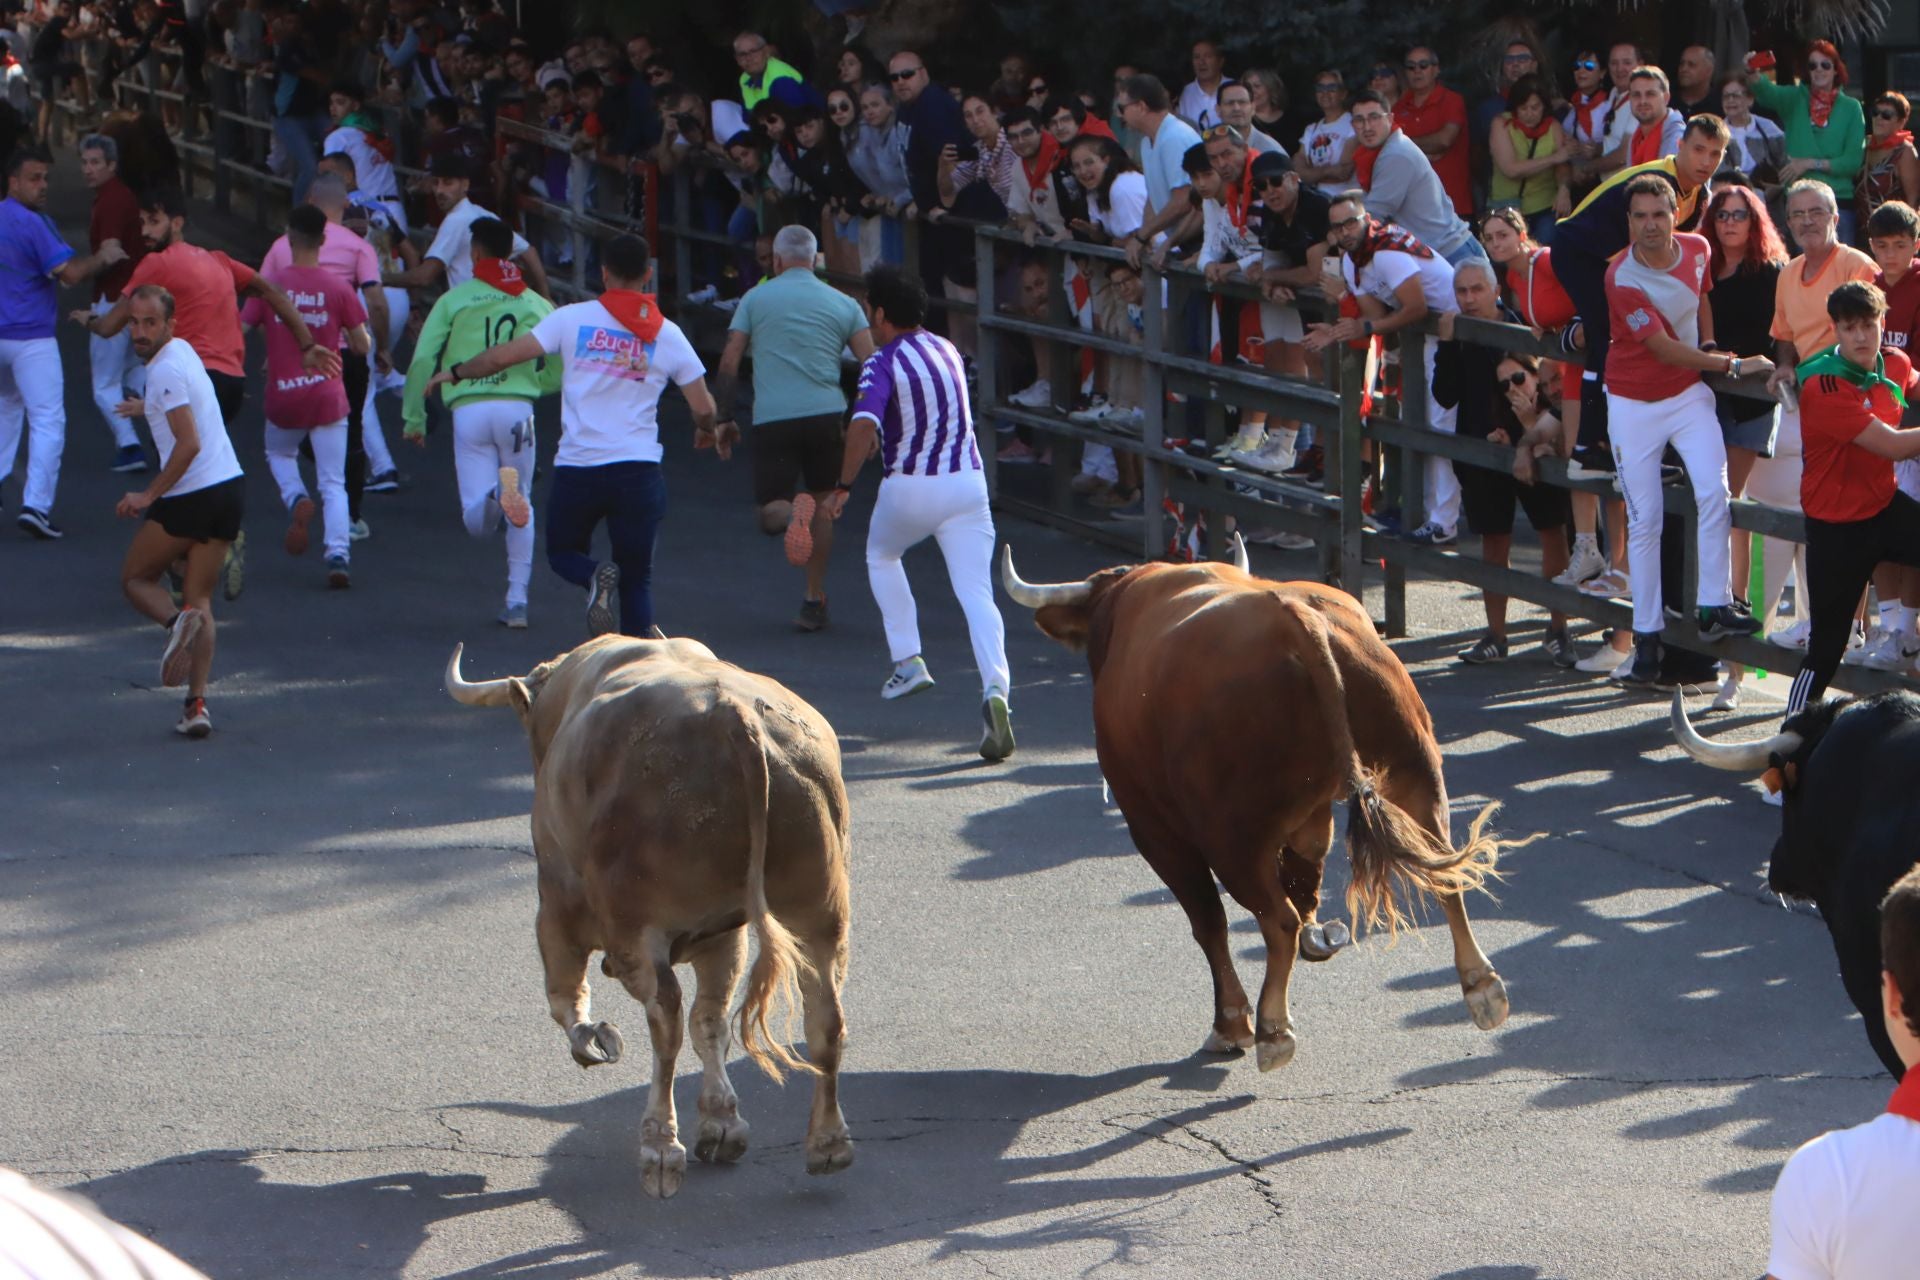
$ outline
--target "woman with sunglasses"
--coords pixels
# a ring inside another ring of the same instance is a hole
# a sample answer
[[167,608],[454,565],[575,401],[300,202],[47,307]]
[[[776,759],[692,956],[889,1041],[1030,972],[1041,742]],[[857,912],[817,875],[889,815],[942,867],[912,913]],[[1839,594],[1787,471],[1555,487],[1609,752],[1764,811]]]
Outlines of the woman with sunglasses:
[[1493,166],[1488,193],[1491,208],[1516,208],[1525,218],[1534,243],[1549,244],[1555,220],[1572,212],[1570,181],[1572,152],[1559,122],[1550,115],[1547,84],[1539,75],[1527,75],[1514,82],[1507,92],[1508,110],[1496,118],[1488,138]]
[[1406,91],[1406,86],[1399,67],[1393,63],[1383,59],[1372,65],[1366,87],[1381,96],[1389,103],[1396,102]]
[[1902,93],[1887,91],[1873,101],[1870,124],[1871,132],[1866,142],[1863,170],[1857,191],[1857,217],[1863,226],[1880,204],[1897,198],[1910,206],[1920,205],[1920,153],[1916,152],[1913,136],[1907,127],[1911,111],[1909,100]]
[[859,140],[857,108],[851,92],[840,86],[828,91],[819,142],[807,155],[819,178],[808,176],[808,183],[824,193],[826,203],[817,232],[828,270],[850,276],[860,274],[866,219],[861,216],[863,201],[870,193],[851,168],[851,150]]
[[1820,39],[1809,46],[1806,57],[1807,81],[1787,87],[1776,84],[1771,53],[1757,53],[1749,57],[1747,85],[1758,106],[1778,118],[1785,132],[1788,163],[1781,169],[1780,182],[1785,187],[1806,176],[1832,187],[1839,208],[1838,239],[1850,245],[1855,230],[1852,195],[1863,164],[1866,129],[1864,111],[1859,101],[1842,92],[1850,77],[1833,43]]
[[1338,70],[1329,68],[1318,71],[1313,80],[1314,99],[1323,116],[1304,131],[1294,167],[1304,180],[1330,198],[1353,186],[1353,158],[1358,140],[1347,107],[1347,92],[1343,76]]

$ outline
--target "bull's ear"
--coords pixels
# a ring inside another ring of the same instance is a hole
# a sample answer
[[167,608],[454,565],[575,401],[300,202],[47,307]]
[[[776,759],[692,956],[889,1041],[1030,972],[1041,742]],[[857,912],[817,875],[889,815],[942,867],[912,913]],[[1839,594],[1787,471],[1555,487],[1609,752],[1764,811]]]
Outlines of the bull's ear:
[[1050,638],[1076,653],[1084,652],[1088,644],[1090,611],[1085,604],[1071,605],[1045,605],[1035,611],[1034,620],[1037,628]]
[[526,681],[518,677],[510,677],[507,681],[509,697],[511,704],[523,722],[530,724],[531,712],[535,697],[535,691]]

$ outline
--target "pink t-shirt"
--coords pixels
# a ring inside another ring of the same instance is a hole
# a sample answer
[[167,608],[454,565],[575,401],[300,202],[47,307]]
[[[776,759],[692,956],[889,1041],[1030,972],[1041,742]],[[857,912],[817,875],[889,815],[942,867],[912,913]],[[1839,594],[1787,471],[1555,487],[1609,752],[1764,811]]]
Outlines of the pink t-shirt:
[[[356,290],[367,285],[378,287],[382,277],[378,254],[372,244],[342,224],[328,221],[318,257],[318,266],[334,275],[349,287]],[[274,271],[292,266],[292,254],[287,238],[283,235],[272,244],[260,266],[261,273],[270,275]]]
[[[260,298],[252,297],[242,311],[241,321],[249,325],[265,325],[267,350],[265,416],[272,425],[288,429],[302,429],[344,423],[349,409],[343,380],[306,371],[298,341]],[[325,267],[283,266],[260,273],[288,296],[319,346],[335,350],[343,344],[344,332],[366,322],[366,312],[356,292]]]

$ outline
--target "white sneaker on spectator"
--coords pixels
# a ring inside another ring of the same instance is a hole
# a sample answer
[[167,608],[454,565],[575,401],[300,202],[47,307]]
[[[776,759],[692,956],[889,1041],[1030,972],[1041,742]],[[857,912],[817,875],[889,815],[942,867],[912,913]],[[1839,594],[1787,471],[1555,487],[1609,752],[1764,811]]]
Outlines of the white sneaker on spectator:
[[1808,645],[1811,628],[1809,620],[1801,619],[1787,627],[1779,629],[1766,636],[1769,642],[1784,649],[1804,652]]
[[1284,550],[1295,551],[1312,549],[1317,545],[1313,538],[1284,531],[1270,531],[1253,536],[1252,541]]
[[1576,662],[1574,666],[1575,670],[1591,674],[1610,674],[1624,664],[1630,664],[1633,656],[1630,650],[1624,653],[1615,649],[1609,644],[1604,643],[1592,653]]
[[1738,708],[1740,699],[1741,683],[1734,675],[1727,675],[1723,681],[1711,705],[1713,710],[1720,711],[1734,710]]
[[1272,475],[1281,475],[1296,464],[1296,454],[1287,437],[1275,432],[1268,432],[1259,447],[1250,453],[1232,455],[1232,460],[1251,469],[1265,472]]
[[1609,565],[1605,555],[1599,551],[1596,545],[1588,543],[1578,543],[1574,550],[1568,568],[1551,580],[1555,585],[1577,586],[1606,572]]
[[1901,657],[1900,639],[1897,634],[1885,631],[1876,626],[1858,649],[1852,647],[1843,657],[1843,664],[1885,671],[1900,671],[1911,661]]
[[1216,450],[1214,455],[1216,459],[1232,459],[1236,455],[1254,453],[1264,442],[1267,435],[1264,424],[1242,424],[1233,438]]
[[1088,407],[1068,413],[1066,418],[1070,421],[1084,425],[1098,425],[1112,412],[1112,408],[1104,396],[1096,394],[1092,398]]
[[1144,410],[1137,406],[1131,407],[1112,407],[1107,415],[1102,421],[1102,425],[1109,429],[1135,435],[1141,434],[1144,429]]
[[1051,406],[1052,393],[1050,381],[1042,378],[1026,388],[1008,396],[1008,403],[1028,408],[1043,409]]

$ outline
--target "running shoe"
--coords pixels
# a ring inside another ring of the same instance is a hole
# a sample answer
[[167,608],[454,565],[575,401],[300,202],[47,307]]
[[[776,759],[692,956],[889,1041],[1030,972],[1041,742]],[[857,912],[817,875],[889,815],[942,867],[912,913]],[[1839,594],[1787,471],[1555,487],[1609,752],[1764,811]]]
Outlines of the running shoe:
[[1811,630],[1810,622],[1803,619],[1774,632],[1767,636],[1768,642],[1784,649],[1804,652],[1808,646]]
[[530,504],[520,488],[519,473],[516,467],[500,467],[498,473],[497,501],[507,522],[515,528],[524,528],[532,517]]
[[137,443],[121,447],[117,450],[114,461],[109,468],[111,472],[122,474],[143,473],[148,470],[148,462],[144,449]]
[[1699,607],[1698,618],[1701,639],[1711,642],[1734,636],[1746,636],[1758,633],[1763,627],[1762,621],[1729,605]]
[[1457,659],[1463,663],[1474,665],[1486,664],[1505,660],[1509,655],[1509,646],[1507,641],[1489,634],[1484,636],[1472,646],[1455,654]]
[[308,548],[310,540],[309,526],[316,512],[316,505],[310,497],[303,495],[291,508],[289,525],[284,542],[286,553],[295,556],[303,555]]
[[1567,466],[1568,479],[1581,480],[1612,479],[1616,472],[1616,466],[1609,450],[1600,446],[1586,446],[1575,450]]
[[927,670],[923,658],[917,656],[905,662],[898,664],[881,689],[883,699],[892,700],[911,695],[933,686],[935,682]]
[[506,605],[498,616],[499,623],[509,629],[526,629],[528,625],[528,612],[526,603],[512,603]]
[[1875,626],[1858,649],[1849,649],[1842,657],[1843,664],[1884,671],[1903,671],[1912,664],[1911,656],[1902,656],[1900,636]]
[[351,577],[348,556],[335,554],[327,557],[326,563],[328,588],[335,590],[342,590],[351,587]]
[[1095,394],[1086,408],[1073,411],[1066,415],[1068,421],[1084,425],[1098,425],[1113,411],[1105,396]]
[[40,541],[57,540],[64,536],[62,532],[46,512],[31,507],[23,507],[16,521],[18,526]]
[[795,618],[794,623],[797,630],[810,633],[819,631],[827,627],[830,621],[827,602],[824,597],[818,600],[804,600],[802,605]]
[[366,480],[363,491],[369,493],[387,493],[396,492],[401,489],[404,478],[397,469],[388,469]]
[[1234,436],[1214,453],[1217,459],[1225,459],[1237,454],[1252,454],[1265,442],[1267,435],[1264,424],[1242,424]]
[[246,544],[246,532],[242,529],[227,547],[223,560],[220,577],[224,600],[233,601],[240,596],[244,587]]
[[1415,544],[1438,547],[1454,545],[1457,541],[1456,531],[1440,525],[1436,522],[1428,521],[1407,535],[1407,541]]
[[1594,652],[1574,663],[1574,669],[1584,673],[1610,675],[1632,662],[1632,652],[1623,653],[1604,641]]
[[185,699],[181,718],[173,728],[176,734],[193,739],[206,738],[212,731],[211,720],[203,697],[190,696]]
[[1724,679],[1712,703],[1712,709],[1718,711],[1729,711],[1738,709],[1740,701],[1741,683],[1738,677],[1729,674]]
[[791,565],[801,568],[809,563],[814,547],[811,524],[816,513],[816,501],[810,493],[802,492],[796,495],[792,503],[789,523],[785,532],[784,541],[786,557]]
[[1605,556],[1594,542],[1578,542],[1566,569],[1551,580],[1556,585],[1575,587],[1606,572],[1609,566]]
[[1011,725],[1010,712],[1006,697],[998,688],[991,688],[983,702],[982,713],[985,729],[979,749],[980,756],[990,761],[1001,761],[1011,756],[1015,750],[1015,741]]
[[620,577],[618,565],[611,561],[603,561],[595,569],[587,609],[587,621],[590,638],[615,632],[618,626],[614,608],[614,596]]
[[1321,446],[1316,444],[1297,452],[1295,463],[1283,469],[1282,476],[1288,479],[1305,482],[1311,477],[1321,473],[1324,468],[1324,452]]
[[1051,407],[1052,399],[1052,388],[1049,380],[1041,378],[1029,386],[1008,396],[1008,402],[1014,405],[1034,409],[1046,409]]
[[1631,663],[1615,673],[1613,677],[1624,684],[1652,686],[1659,678],[1663,646],[1658,633],[1636,634],[1634,638],[1634,650]]
[[353,521],[349,527],[349,541],[361,541],[371,537],[370,527],[364,519],[358,519]]
[[1313,549],[1317,544],[1313,538],[1303,535],[1282,531],[1271,531],[1254,536],[1251,541],[1283,550],[1296,551]]
[[186,682],[190,673],[196,647],[207,620],[205,613],[197,608],[186,608],[176,616],[170,628],[160,667],[161,680],[163,687],[178,687]]
[[1563,629],[1548,629],[1543,639],[1543,647],[1555,665],[1562,668],[1574,668],[1579,661],[1579,654],[1567,630]]

